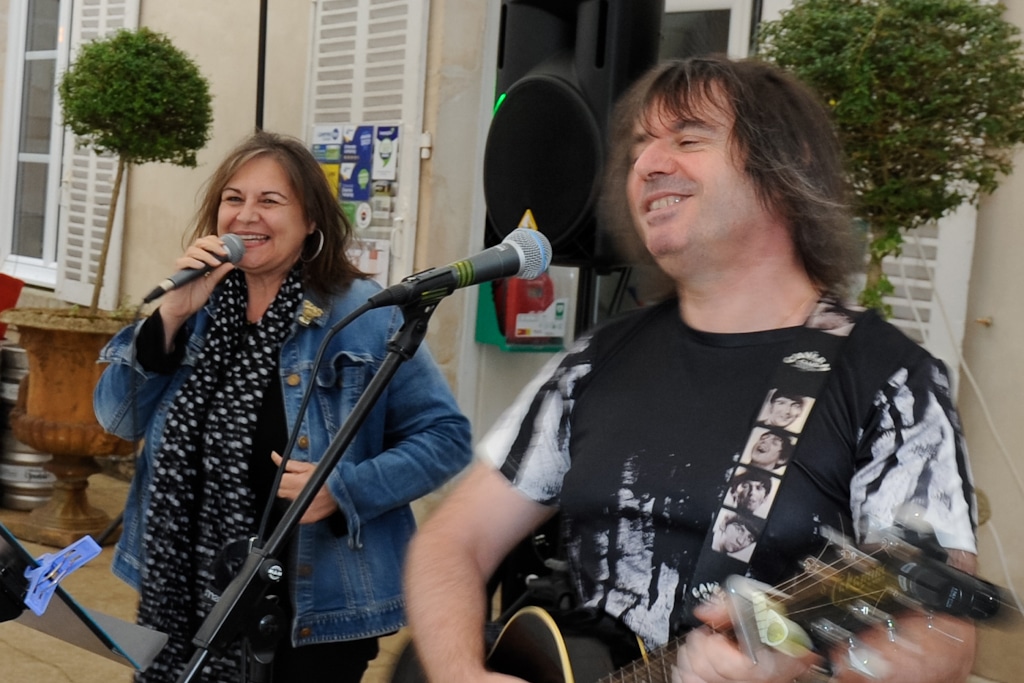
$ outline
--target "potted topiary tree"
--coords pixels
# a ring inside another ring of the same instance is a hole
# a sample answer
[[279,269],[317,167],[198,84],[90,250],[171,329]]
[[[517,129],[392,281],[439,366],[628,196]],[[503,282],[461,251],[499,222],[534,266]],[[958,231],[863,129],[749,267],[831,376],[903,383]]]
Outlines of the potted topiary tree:
[[116,157],[117,167],[90,309],[8,309],[0,319],[17,327],[20,345],[26,349],[29,366],[9,421],[17,439],[54,457],[49,467],[57,477],[53,499],[30,513],[26,521],[11,526],[14,532],[24,539],[63,547],[85,534],[103,531],[111,520],[105,512],[91,507],[86,498],[87,476],[99,470],[95,456],[130,454],[132,445],[104,432],[92,413],[92,393],[99,375],[98,353],[107,340],[130,319],[120,312],[100,311],[98,306],[116,208],[127,166],[150,162],[166,162],[189,167],[196,166],[196,152],[207,143],[212,116],[211,99],[207,82],[193,62],[163,35],[144,28],[122,31],[84,45],[58,85],[63,119],[82,146]]
[[996,189],[1001,175],[1011,172],[1013,149],[1024,140],[1024,66],[1017,28],[1003,19],[1004,5],[973,0],[798,0],[779,20],[762,24],[759,30],[759,55],[794,73],[818,92],[831,109],[849,162],[857,214],[867,229],[869,248],[866,285],[860,303],[888,312],[882,298],[894,290],[882,270],[883,257],[900,254],[904,234]]

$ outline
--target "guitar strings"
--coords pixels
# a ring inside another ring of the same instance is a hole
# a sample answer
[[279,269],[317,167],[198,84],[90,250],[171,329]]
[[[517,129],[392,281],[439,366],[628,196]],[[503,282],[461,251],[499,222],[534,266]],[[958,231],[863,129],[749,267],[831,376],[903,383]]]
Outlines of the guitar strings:
[[[821,579],[815,579],[812,572],[807,571],[780,585],[779,589],[795,600],[800,593],[811,591],[820,584],[833,581],[835,576],[827,576]],[[836,599],[834,594],[830,601],[832,605],[840,606],[854,603],[859,600],[871,598],[875,598],[874,607],[878,606],[888,594],[898,601],[904,594],[889,584],[874,591],[860,592],[845,598]],[[841,565],[850,567],[863,562],[862,558],[851,560],[840,552],[836,560],[830,564],[824,564],[816,570],[820,573],[824,570],[833,569]],[[963,639],[935,625],[932,611],[925,611],[928,621],[927,628],[957,642],[963,642]],[[797,616],[812,611],[819,606],[814,605],[803,609],[788,610],[787,615]],[[877,555],[884,553],[884,547],[880,547],[866,555],[871,559],[877,559]],[[816,559],[820,561],[824,551]],[[879,568],[885,572],[884,566]],[[840,567],[837,572],[843,571]]]
[[[837,584],[840,591],[843,587],[842,578],[845,569],[855,569],[866,562],[864,558],[850,557],[840,550],[836,559],[829,563],[822,561],[826,548],[814,560],[822,565],[811,571],[807,569],[801,574],[781,584],[778,589],[790,598],[791,602],[799,602],[801,595],[820,590],[821,585],[826,583]],[[854,595],[837,599],[835,588],[831,594],[830,601],[833,605],[840,606],[854,603],[859,600],[872,601],[877,608],[886,595],[892,594],[890,586],[882,586],[868,591],[858,590],[853,586],[846,586]],[[789,614],[798,615],[817,609],[820,605],[814,605],[793,610]],[[869,559],[875,559],[875,554],[882,552],[880,548],[872,553],[865,553]],[[860,571],[859,576],[868,577],[868,572],[876,568],[871,566],[868,571]],[[869,577],[877,583],[878,578]]]
[[[879,564],[873,564],[868,561],[880,562],[877,557],[886,551],[883,545],[869,551],[856,549],[857,556],[850,552],[850,545],[844,542],[835,553],[836,557],[829,562],[824,560],[825,555],[834,544],[824,547],[813,559],[818,564],[813,571],[806,568],[799,574],[781,583],[774,588],[786,598],[785,602],[798,602],[806,598],[806,594],[821,590],[821,585],[827,583],[839,583],[842,590],[842,579],[836,578],[848,570],[857,571],[859,576],[865,576],[872,571],[888,572]],[[599,683],[609,683],[642,680],[651,683],[669,683],[678,649],[685,643],[685,636],[681,636],[650,652],[646,656],[628,664],[600,680]],[[873,590],[859,592],[852,586],[846,586],[854,595],[837,598],[834,589],[830,594],[830,603],[835,606],[841,606],[861,600],[872,602],[874,607],[878,606],[887,595],[898,601],[905,595],[890,583]],[[931,613],[927,612],[929,629],[957,642],[964,642],[960,638],[936,626]],[[821,606],[811,605],[806,607],[787,610],[787,616],[798,617]],[[724,633],[732,631],[709,626],[714,633]],[[645,672],[649,675],[642,679],[628,676]],[[1009,604],[1000,598],[1000,604]],[[651,678],[652,674],[660,677]],[[877,578],[869,579],[878,582]]]
[[[599,683],[613,683],[617,681],[625,682],[638,679],[629,677],[630,674],[646,673],[655,674],[660,673],[663,678],[649,678],[641,679],[653,683],[669,683],[672,670],[678,649],[685,643],[685,636],[672,639],[666,644],[649,653],[646,657],[637,660],[628,664],[606,677],[601,679]],[[811,590],[807,587],[822,583],[806,572],[780,584],[778,589],[787,594],[795,589],[799,591]],[[841,563],[841,558],[830,564],[822,563],[826,568],[833,568]],[[727,631],[711,626],[712,632],[723,633]],[[821,561],[825,552],[824,548],[816,559]],[[796,615],[802,612],[798,610],[791,613]]]

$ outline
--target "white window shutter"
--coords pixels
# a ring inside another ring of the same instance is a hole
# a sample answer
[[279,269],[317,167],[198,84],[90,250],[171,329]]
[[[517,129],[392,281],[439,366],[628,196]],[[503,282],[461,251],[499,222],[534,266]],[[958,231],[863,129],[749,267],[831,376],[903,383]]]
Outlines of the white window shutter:
[[[73,135],[68,130],[65,135],[59,227],[58,268],[56,291],[58,297],[68,302],[86,305],[90,303],[101,250],[117,165],[116,159],[108,155],[100,156],[91,151],[78,148]],[[112,33],[121,28],[134,29],[138,26],[139,0],[74,0],[70,48],[72,65],[80,45]],[[99,302],[100,307],[108,310],[118,307],[120,270],[127,178],[126,172],[120,190],[106,266],[106,272]]]
[[895,288],[894,295],[885,299],[894,311],[890,321],[947,364],[954,383],[958,376],[966,323],[967,301],[977,219],[977,208],[965,204],[955,212],[938,221],[905,233],[902,255],[885,259],[882,266]]
[[317,0],[312,45],[310,88],[307,125],[310,136],[315,126],[341,124],[400,125],[401,145],[393,218],[390,226],[374,229],[375,235],[391,241],[390,280],[400,279],[412,272],[419,184],[419,146],[422,128],[429,4],[428,0]]

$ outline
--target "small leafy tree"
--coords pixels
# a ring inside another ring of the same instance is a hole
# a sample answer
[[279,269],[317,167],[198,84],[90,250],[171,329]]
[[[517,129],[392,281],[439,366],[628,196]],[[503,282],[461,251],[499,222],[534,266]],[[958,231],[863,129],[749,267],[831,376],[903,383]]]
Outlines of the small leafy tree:
[[882,270],[882,258],[900,253],[904,231],[915,228],[995,190],[1001,175],[1011,172],[1013,148],[1024,140],[1024,68],[1017,28],[1003,19],[1004,5],[974,0],[799,0],[778,21],[762,23],[759,36],[759,55],[798,75],[830,105],[849,162],[857,214],[865,222],[869,236],[868,282],[860,300],[866,305],[885,310],[882,297],[894,290]]
[[78,138],[80,145],[116,156],[118,161],[90,311],[95,314],[104,278],[113,222],[126,165],[150,162],[166,162],[188,167],[196,167],[196,152],[207,143],[212,119],[212,107],[208,83],[191,59],[175,47],[167,37],[143,27],[135,31],[121,30],[111,36],[85,44],[59,84],[63,121]]

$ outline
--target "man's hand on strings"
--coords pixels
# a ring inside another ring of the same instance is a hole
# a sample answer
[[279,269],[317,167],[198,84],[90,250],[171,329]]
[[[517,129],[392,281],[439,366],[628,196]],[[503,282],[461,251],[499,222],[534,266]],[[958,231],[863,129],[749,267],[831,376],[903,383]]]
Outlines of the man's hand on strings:
[[678,653],[676,667],[672,673],[672,683],[790,683],[802,676],[817,659],[816,655],[809,655],[804,658],[795,658],[769,648],[759,652],[756,663],[744,652],[733,638],[726,634],[731,624],[727,608],[724,603],[715,602],[700,606],[695,613],[706,625],[690,632]]

